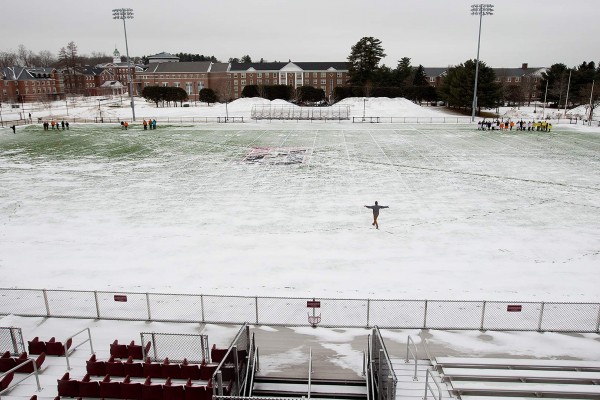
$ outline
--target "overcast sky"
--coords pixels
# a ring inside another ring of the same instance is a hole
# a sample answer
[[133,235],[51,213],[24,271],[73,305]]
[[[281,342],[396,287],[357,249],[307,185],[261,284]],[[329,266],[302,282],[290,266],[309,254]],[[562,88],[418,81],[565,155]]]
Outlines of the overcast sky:
[[[71,40],[78,45],[80,54],[89,54],[93,51],[111,54],[115,46],[125,55],[125,45],[122,21],[112,20],[112,9],[125,7],[134,9],[134,20],[126,20],[130,56],[152,55],[162,51],[196,53],[215,56],[222,61],[249,54],[253,60],[286,61],[346,61],[352,45],[366,35],[381,39],[387,57],[382,62],[394,68],[401,57],[410,57],[413,65],[421,64],[427,67],[441,67],[457,64],[476,57],[479,17],[469,15],[472,1],[458,0],[252,0],[105,0],[101,1],[59,0],[46,1],[34,0],[19,4],[2,0],[4,17],[0,29],[0,51],[14,49],[21,43],[34,52],[49,50],[55,54]],[[531,66],[548,66],[559,61],[573,67],[585,60],[598,62],[600,55],[600,1],[593,0],[495,0],[495,15],[483,17],[480,59],[492,67],[520,67],[525,61]]]

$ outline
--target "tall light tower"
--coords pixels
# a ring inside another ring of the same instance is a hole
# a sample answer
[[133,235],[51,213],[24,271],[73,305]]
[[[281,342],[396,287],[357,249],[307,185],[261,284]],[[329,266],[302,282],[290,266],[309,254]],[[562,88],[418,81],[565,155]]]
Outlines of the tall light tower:
[[493,15],[493,11],[494,5],[490,4],[475,4],[471,6],[471,15],[479,15],[480,18],[477,53],[476,66],[473,101],[472,108],[472,121],[476,120],[475,119],[475,114],[477,106],[477,93],[478,79],[479,61],[480,41],[481,35],[482,17],[485,15]]
[[125,37],[126,46],[127,62],[128,75],[129,83],[129,89],[130,97],[132,112],[132,120],[135,121],[135,113],[133,93],[133,79],[131,71],[131,66],[129,54],[128,50],[128,46],[125,19],[133,19],[133,10],[130,8],[121,8],[119,9],[113,9],[113,19],[122,19],[123,21]]

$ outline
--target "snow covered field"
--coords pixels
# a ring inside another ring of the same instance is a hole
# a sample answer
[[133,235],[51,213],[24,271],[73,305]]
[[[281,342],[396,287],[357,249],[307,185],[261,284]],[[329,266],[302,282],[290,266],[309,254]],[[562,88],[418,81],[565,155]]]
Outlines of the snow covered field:
[[[600,135],[593,129],[560,125],[549,133],[515,133],[477,132],[472,125],[238,124],[189,126],[160,124],[158,130],[145,132],[138,127],[124,132],[114,126],[73,124],[70,131],[43,132],[39,126],[20,127],[15,136],[8,129],[0,130],[0,271],[3,287],[139,291],[241,295],[262,295],[361,298],[525,300],[546,301],[600,301],[600,276],[596,271],[600,261]],[[381,212],[379,232],[372,227],[370,210],[363,207],[376,201],[391,207]]]

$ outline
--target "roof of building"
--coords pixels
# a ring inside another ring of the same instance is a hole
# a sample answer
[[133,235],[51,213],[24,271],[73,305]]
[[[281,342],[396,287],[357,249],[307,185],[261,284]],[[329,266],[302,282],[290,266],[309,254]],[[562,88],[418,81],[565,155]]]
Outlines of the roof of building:
[[427,77],[437,77],[442,76],[446,74],[449,67],[424,67],[424,71]]
[[49,79],[53,78],[51,73],[55,72],[55,68],[47,67],[37,67],[33,68],[19,67],[5,67],[0,69],[0,75],[6,80],[30,80],[45,79]]
[[179,60],[179,57],[176,56],[166,52],[162,52],[160,53],[146,57],[149,59],[175,59]]
[[348,67],[346,62],[290,62],[274,62],[252,63],[231,63],[229,71],[239,72],[250,71],[280,71],[286,67],[290,70],[294,68],[288,68],[291,67],[296,66],[298,70],[309,71],[325,71],[329,70],[342,71],[347,71]]
[[151,63],[146,66],[145,72],[154,73],[204,73],[209,72],[212,63],[209,61],[204,61],[202,62],[189,62],[167,63]]
[[215,73],[220,72],[227,72],[229,69],[229,63],[212,63],[209,72]]

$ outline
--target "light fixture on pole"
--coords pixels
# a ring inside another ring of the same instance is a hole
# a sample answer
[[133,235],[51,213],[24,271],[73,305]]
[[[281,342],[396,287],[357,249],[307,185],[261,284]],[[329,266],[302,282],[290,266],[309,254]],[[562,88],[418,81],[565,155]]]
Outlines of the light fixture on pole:
[[494,5],[490,4],[475,4],[471,6],[471,15],[479,15],[480,19],[479,24],[479,30],[477,51],[476,66],[475,78],[473,99],[472,110],[472,121],[476,120],[475,119],[475,111],[477,107],[477,95],[478,77],[479,63],[480,41],[481,35],[482,17],[485,15],[493,15],[493,11]]
[[365,98],[363,100],[363,114],[362,121],[365,121],[366,119],[366,103],[368,100],[369,99]]
[[127,63],[130,96],[132,112],[132,120],[135,121],[135,112],[133,94],[133,80],[131,70],[131,66],[129,54],[128,50],[128,46],[125,19],[133,19],[133,10],[130,8],[121,8],[119,9],[113,9],[113,19],[122,19],[123,21],[126,45]]
[[547,99],[548,85],[548,80],[546,80],[546,85],[545,89],[544,102],[543,106],[542,119],[546,118],[545,117],[545,111]]

